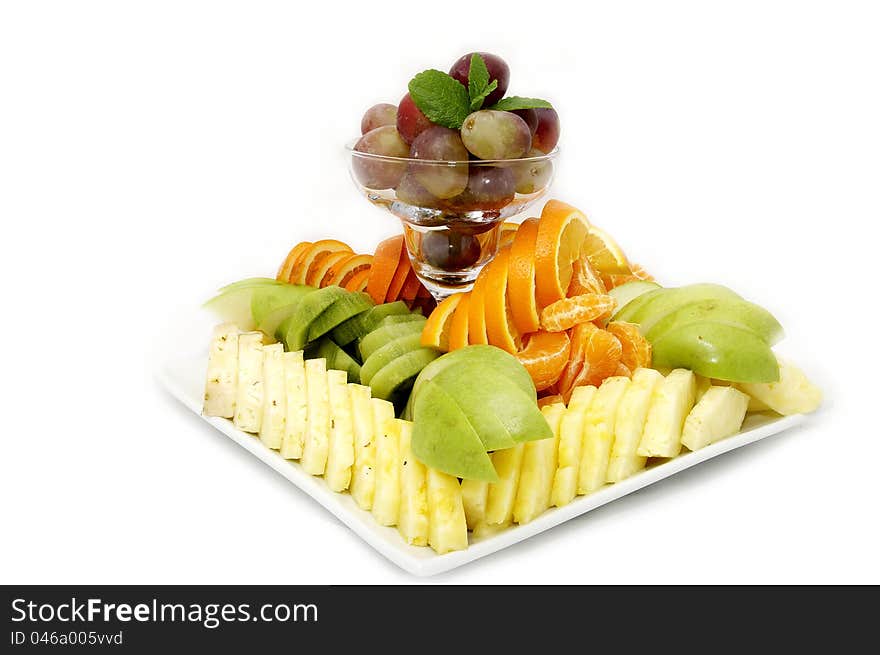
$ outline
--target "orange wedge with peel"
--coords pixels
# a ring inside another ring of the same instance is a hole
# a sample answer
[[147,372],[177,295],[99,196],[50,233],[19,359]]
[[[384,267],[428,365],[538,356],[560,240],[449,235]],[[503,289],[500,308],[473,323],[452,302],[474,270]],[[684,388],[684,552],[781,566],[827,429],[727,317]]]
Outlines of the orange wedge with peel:
[[458,293],[450,296],[440,302],[428,318],[424,326],[421,337],[421,345],[427,347],[433,347],[445,352],[450,351],[450,333],[455,312],[465,294]]
[[516,235],[520,227],[520,224],[512,222],[506,222],[501,225],[499,237],[499,248],[503,248],[512,245]]
[[386,293],[385,302],[388,303],[393,302],[399,299],[405,283],[412,270],[407,251],[404,246],[400,252],[397,268],[393,276]]
[[540,219],[535,248],[536,288],[536,298],[538,307],[542,308],[565,297],[573,272],[572,264],[580,257],[582,247],[590,229],[590,225],[585,215],[576,208],[557,200],[550,200],[545,205]]
[[379,243],[375,251],[366,290],[376,304],[383,304],[388,290],[400,262],[400,255],[403,248],[403,236],[399,235],[385,240]]
[[471,344],[489,344],[486,326],[485,307],[485,290],[488,277],[487,276],[488,266],[485,266],[480,272],[471,290],[471,297],[468,304],[468,331],[469,335],[468,342]]
[[616,274],[631,274],[630,268],[627,260],[621,248],[607,233],[595,226],[590,226],[589,230],[583,245],[582,252],[589,260],[594,269],[599,273]]
[[597,320],[610,316],[616,307],[616,300],[609,295],[592,293],[588,293],[580,295],[561,299],[544,308],[541,313],[541,327],[550,332],[558,332],[567,330],[578,324]]
[[373,255],[359,254],[354,254],[345,259],[336,263],[330,268],[322,281],[322,286],[329,286],[334,285],[342,287],[357,273],[369,269],[373,259]]
[[283,282],[289,282],[293,269],[294,264],[297,260],[306,250],[312,246],[312,242],[301,242],[293,247],[289,252],[284,261],[277,272],[276,279]]
[[360,291],[365,291],[370,277],[371,270],[368,268],[354,274],[345,284],[343,288],[349,291],[355,292]]
[[450,322],[448,348],[450,352],[469,345],[469,305],[471,301],[471,292],[462,293]]
[[513,320],[520,333],[525,334],[533,332],[540,328],[539,315],[535,297],[535,245],[538,231],[539,219],[529,218],[521,224],[510,249],[508,264],[508,299]]
[[569,360],[571,346],[569,337],[566,332],[551,333],[543,331],[539,331],[524,337],[525,347],[515,355],[529,373],[538,391],[544,390],[554,385],[560,377]]
[[337,252],[342,252],[353,253],[352,249],[346,243],[336,240],[330,239],[315,241],[308,249],[304,250],[294,263],[291,271],[290,282],[297,284],[307,284],[308,275],[313,272],[313,266],[323,257],[330,253]]
[[487,279],[483,299],[484,317],[489,345],[494,345],[514,355],[520,349],[522,344],[520,332],[513,323],[510,306],[508,302],[508,274],[510,249],[506,248],[500,251],[486,269]]
[[320,288],[325,277],[333,266],[352,257],[352,253],[342,251],[337,252],[330,252],[316,259],[311,266],[306,278],[306,283],[311,286]]
[[400,294],[400,298],[409,304],[414,302],[421,287],[421,283],[414,269],[410,265],[410,270]]

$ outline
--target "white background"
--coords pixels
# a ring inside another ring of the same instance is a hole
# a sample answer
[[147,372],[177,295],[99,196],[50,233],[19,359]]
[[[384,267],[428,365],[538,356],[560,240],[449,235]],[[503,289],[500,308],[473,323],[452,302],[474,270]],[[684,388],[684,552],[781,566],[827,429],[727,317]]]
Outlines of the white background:
[[387,583],[416,580],[388,563],[302,493],[170,399],[152,378],[169,349],[166,334],[184,331],[194,308],[221,284],[249,275],[272,275],[290,246],[300,240],[336,236],[365,251],[398,229],[393,220],[361,199],[349,179],[342,146],[358,133],[361,112],[376,101],[398,102],[411,75],[427,67],[444,68],[473,48],[497,52],[511,65],[511,92],[552,99],[561,114],[563,156],[553,195],[580,207],[664,283],[721,282],[775,311],[789,333],[783,345],[827,391],[827,404],[806,426],[715,460],[435,581],[465,583],[878,582],[878,398],[877,223],[880,218],[879,17],[872,2],[589,3],[383,2],[360,3],[154,2],[8,2],[0,5],[0,213],[3,285],[0,579],[5,583]]

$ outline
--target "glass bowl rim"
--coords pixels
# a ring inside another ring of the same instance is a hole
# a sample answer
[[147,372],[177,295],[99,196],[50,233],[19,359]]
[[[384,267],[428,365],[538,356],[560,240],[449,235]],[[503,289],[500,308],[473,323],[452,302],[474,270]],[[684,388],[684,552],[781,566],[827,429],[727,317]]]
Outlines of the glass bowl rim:
[[449,166],[450,165],[461,165],[465,164],[478,166],[501,165],[509,165],[515,163],[536,163],[550,161],[556,158],[560,150],[558,145],[548,153],[537,156],[511,159],[476,160],[436,160],[420,159],[409,157],[397,157],[356,151],[354,148],[359,138],[345,144],[345,149],[353,156],[361,158],[387,162],[412,163]]

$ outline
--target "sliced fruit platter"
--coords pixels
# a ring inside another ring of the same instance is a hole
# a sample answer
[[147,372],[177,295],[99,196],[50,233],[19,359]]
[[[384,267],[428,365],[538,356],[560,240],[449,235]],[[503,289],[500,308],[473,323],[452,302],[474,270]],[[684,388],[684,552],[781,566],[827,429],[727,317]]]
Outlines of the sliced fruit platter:
[[373,253],[359,254],[338,240],[296,243],[273,278],[246,279],[224,287],[205,307],[221,319],[209,340],[202,413],[255,452],[273,453],[273,467],[322,478],[328,494],[351,498],[349,526],[363,517],[399,535],[400,547],[441,559],[474,548],[487,552],[534,533],[528,525],[548,527],[709,457],[773,432],[772,424],[789,425],[783,417],[811,412],[821,404],[821,393],[795,364],[776,356],[772,348],[784,335],[774,315],[724,286],[704,283],[666,288],[626,256],[612,237],[567,203],[550,199],[537,217],[503,225],[500,252],[479,274],[472,289],[435,302],[414,273],[400,235],[380,242]]

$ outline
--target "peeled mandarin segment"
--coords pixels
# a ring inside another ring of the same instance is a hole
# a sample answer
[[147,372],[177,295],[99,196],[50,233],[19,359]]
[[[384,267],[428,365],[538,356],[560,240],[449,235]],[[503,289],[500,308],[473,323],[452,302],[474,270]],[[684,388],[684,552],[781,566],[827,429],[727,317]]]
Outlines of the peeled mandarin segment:
[[468,321],[468,342],[471,344],[489,344],[486,327],[485,312],[485,290],[487,281],[488,265],[481,270],[481,271],[472,289],[468,309],[469,316]]
[[405,283],[412,269],[406,248],[404,246],[399,253],[399,258],[397,267],[387,290],[385,300],[386,303],[393,302],[399,299]]
[[507,303],[508,268],[510,250],[506,248],[498,253],[488,268],[486,285],[484,293],[484,315],[489,343],[514,355],[521,348],[521,337],[519,332],[512,323],[510,309]]
[[625,377],[632,378],[632,370],[621,361],[618,365],[617,371],[614,374],[614,376]]
[[373,255],[361,254],[354,254],[347,259],[339,262],[332,266],[325,278],[326,282],[324,286],[335,285],[344,287],[347,282],[356,274],[362,271],[369,269],[373,259]]
[[549,200],[542,211],[535,247],[536,289],[536,299],[539,307],[544,307],[565,297],[572,275],[572,265],[579,257],[590,227],[587,217],[576,208],[556,200]]
[[354,292],[361,291],[365,291],[367,285],[369,280],[371,271],[369,268],[354,274],[344,286],[346,290]]
[[535,295],[535,247],[539,222],[538,218],[530,218],[523,222],[515,235],[508,262],[508,301],[510,305],[512,317],[520,333],[525,334],[537,331],[540,327],[539,316]]
[[333,265],[350,258],[352,254],[348,252],[340,251],[342,252],[335,252],[327,253],[321,256],[314,261],[307,276],[306,282],[309,286],[318,287],[326,286],[322,284],[325,277]]
[[454,312],[450,326],[448,347],[450,352],[468,345],[469,333],[469,306],[471,299],[471,292],[461,294],[457,307]]
[[459,293],[450,296],[443,300],[430,315],[424,326],[421,337],[421,345],[425,347],[433,347],[445,351],[450,351],[450,334],[455,312],[465,294]]
[[603,283],[608,290],[615,288],[634,281],[640,281],[640,278],[628,273],[626,274],[612,274],[602,273],[600,276]]
[[622,352],[620,360],[631,372],[639,368],[650,368],[652,359],[652,345],[642,334],[637,324],[618,321],[613,321],[606,326],[606,330],[615,336],[621,342]]
[[582,255],[573,265],[573,269],[572,278],[567,291],[567,296],[570,297],[581,295],[588,293],[605,294],[607,292],[606,287],[586,257]]
[[558,394],[546,396],[538,399],[537,404],[539,408],[556,404],[564,404],[564,400],[562,396]]
[[641,265],[636,263],[631,263],[630,267],[632,275],[638,279],[644,281],[655,281],[654,277],[647,272]]
[[386,296],[388,289],[397,270],[400,260],[401,249],[403,249],[403,236],[399,235],[382,241],[376,248],[370,271],[369,280],[366,287],[366,291],[377,304],[382,304]]
[[582,251],[588,258],[594,269],[601,273],[616,274],[627,274],[631,273],[626,257],[618,245],[606,232],[595,226],[590,226],[588,233],[583,243]]
[[277,281],[290,282],[294,264],[303,253],[312,246],[312,242],[301,242],[292,248],[289,252],[281,266],[276,276]]
[[563,332],[554,333],[539,331],[526,337],[525,347],[515,355],[532,378],[537,391],[546,390],[556,383],[565,368],[570,356],[571,343],[567,333]]
[[598,387],[606,378],[614,376],[619,369],[621,353],[621,345],[615,336],[605,330],[597,328],[587,336],[583,349],[584,354],[580,369],[572,380],[566,386],[560,385],[560,389],[565,399],[570,398],[572,390],[579,386],[592,385]]
[[587,293],[582,295],[561,299],[544,308],[541,313],[541,326],[546,330],[552,332],[560,332],[571,328],[578,324],[593,321],[611,315],[617,303],[611,296],[592,293]]
[[291,282],[297,284],[307,284],[308,275],[312,272],[314,263],[327,254],[334,252],[344,252],[353,253],[352,249],[346,243],[336,240],[328,239],[316,241],[298,257],[292,268],[291,275]]

